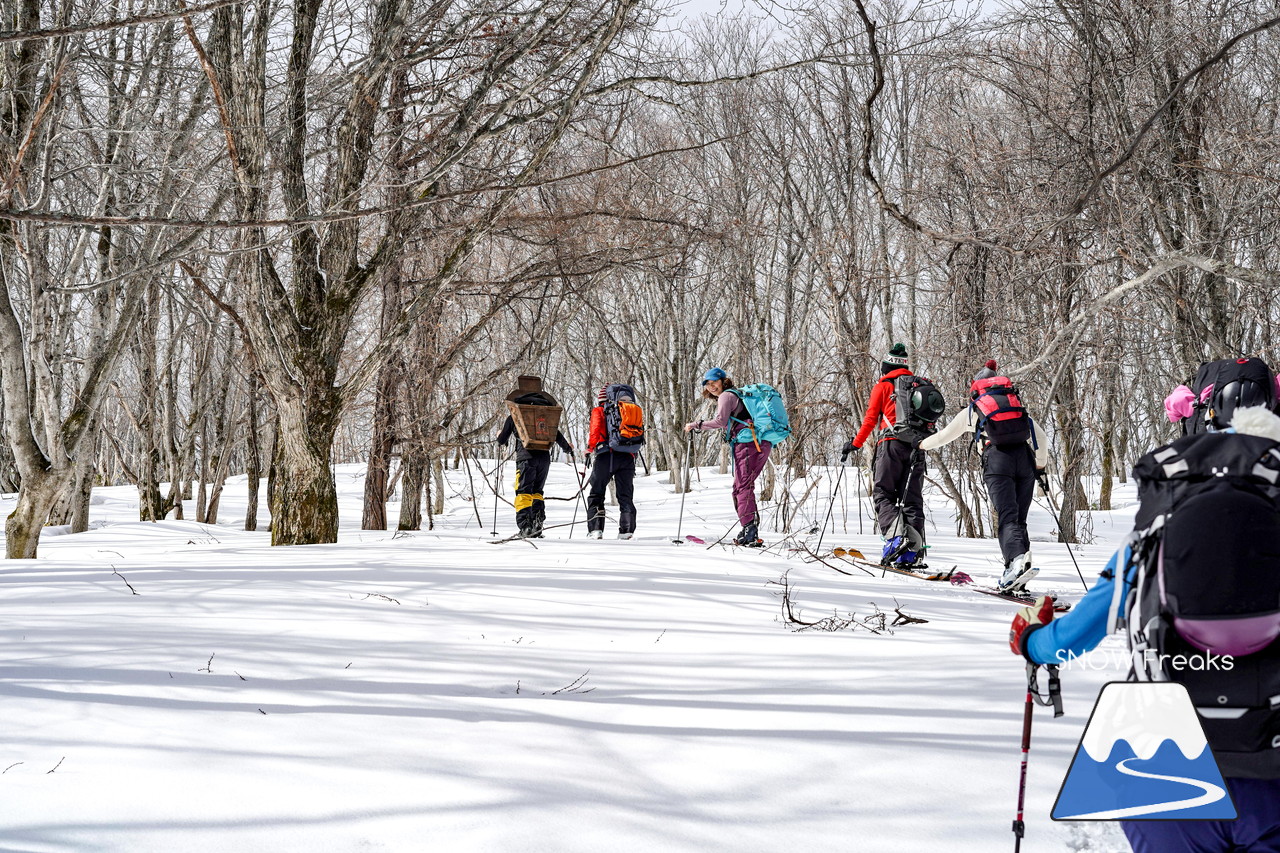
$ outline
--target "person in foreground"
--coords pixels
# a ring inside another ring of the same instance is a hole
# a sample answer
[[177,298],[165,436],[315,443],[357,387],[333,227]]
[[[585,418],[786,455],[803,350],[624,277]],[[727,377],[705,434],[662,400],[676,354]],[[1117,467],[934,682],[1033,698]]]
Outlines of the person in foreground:
[[[1280,621],[1280,418],[1262,406],[1237,410],[1228,431],[1187,435],[1142,457],[1133,470],[1141,501],[1128,542],[1112,557],[1094,587],[1066,616],[1055,621],[1051,599],[1043,598],[1016,614],[1009,635],[1011,649],[1034,665],[1062,665],[1092,649],[1119,626],[1127,630],[1135,680],[1174,681],[1185,685],[1200,715],[1205,734],[1240,816],[1236,821],[1192,820],[1121,821],[1135,853],[1280,853]],[[1229,657],[1233,665],[1210,666],[1211,656]]]

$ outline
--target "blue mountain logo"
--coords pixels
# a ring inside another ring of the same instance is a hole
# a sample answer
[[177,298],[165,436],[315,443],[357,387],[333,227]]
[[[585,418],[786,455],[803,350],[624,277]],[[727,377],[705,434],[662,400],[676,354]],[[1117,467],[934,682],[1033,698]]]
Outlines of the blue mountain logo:
[[1051,814],[1054,820],[1168,820],[1172,819],[1233,820],[1238,816],[1188,693],[1181,684],[1116,682],[1103,687]]

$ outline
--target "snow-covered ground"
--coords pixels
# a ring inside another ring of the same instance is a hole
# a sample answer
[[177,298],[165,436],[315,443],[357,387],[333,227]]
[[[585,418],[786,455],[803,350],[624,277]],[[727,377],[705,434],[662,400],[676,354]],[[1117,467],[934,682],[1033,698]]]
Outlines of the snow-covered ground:
[[[359,530],[362,468],[339,467],[343,533],[337,545],[272,549],[267,534],[243,532],[244,479],[231,481],[219,524],[139,523],[133,488],[97,488],[89,533],[45,536],[38,560],[0,563],[0,695],[0,851],[783,851],[988,851],[1012,848],[1025,680],[1006,638],[1015,605],[944,584],[837,571],[780,547],[768,553],[673,543],[680,501],[661,475],[637,479],[638,540],[585,542],[580,525],[550,530],[545,541],[489,544],[494,501],[487,490],[473,503],[465,471],[449,471],[451,500],[435,531],[403,534]],[[1026,851],[1126,850],[1121,834],[1110,824],[1054,824],[1048,815],[1101,684],[1124,676],[1116,655],[1063,673],[1066,717],[1036,712],[1029,777]],[[1000,563],[995,541],[956,539],[947,502],[933,495],[930,563],[992,580]],[[685,509],[683,531],[714,541],[732,525],[728,478],[706,468]],[[1038,503],[1031,519],[1041,577],[1032,587],[1078,596],[1082,589],[1065,547],[1051,542],[1052,516]],[[1091,513],[1096,542],[1075,551],[1090,583],[1129,526],[1133,492],[1120,489],[1114,513]],[[876,634],[864,628],[798,631],[783,620],[782,577],[801,620],[901,612],[929,620]],[[822,543],[878,554],[879,541],[847,488]],[[831,487],[824,479],[797,516],[798,529],[824,516]],[[546,493],[571,496],[572,469],[558,462]],[[551,501],[548,524],[570,521],[575,503]],[[503,506],[498,530],[513,532],[511,510]]]

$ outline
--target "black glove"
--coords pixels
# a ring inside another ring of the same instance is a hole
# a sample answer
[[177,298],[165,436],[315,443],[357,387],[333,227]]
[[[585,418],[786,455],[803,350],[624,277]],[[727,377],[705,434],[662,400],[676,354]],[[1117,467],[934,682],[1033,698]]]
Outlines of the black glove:
[[1050,492],[1048,479],[1046,469],[1036,469],[1035,478],[1047,496]]
[[841,463],[845,462],[851,453],[855,453],[861,450],[852,444],[852,441],[844,443],[841,452]]

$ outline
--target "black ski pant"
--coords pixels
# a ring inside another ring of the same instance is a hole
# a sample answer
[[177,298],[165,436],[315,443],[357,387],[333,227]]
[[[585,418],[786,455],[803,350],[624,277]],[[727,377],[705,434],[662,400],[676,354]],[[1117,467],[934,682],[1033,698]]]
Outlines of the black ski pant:
[[924,532],[923,485],[927,467],[924,453],[915,451],[909,442],[897,439],[887,439],[877,443],[873,466],[873,498],[882,535],[888,535],[899,516],[898,502],[902,502],[902,514],[907,524],[919,534],[921,542],[925,541]]
[[634,533],[636,524],[636,511],[633,501],[636,460],[634,454],[603,450],[596,453],[593,460],[590,477],[590,489],[587,501],[588,531],[603,530],[606,522],[605,496],[609,480],[614,480],[619,509],[619,533]]
[[1030,446],[1024,442],[1007,446],[989,446],[983,452],[983,474],[989,498],[997,515],[998,537],[1005,566],[1015,558],[1030,550],[1030,541],[1027,526],[1027,520],[1034,493],[1035,479],[1034,454]]
[[550,451],[526,450],[517,455],[514,504],[518,529],[527,535],[537,535],[541,533],[546,517],[543,492],[550,467]]

